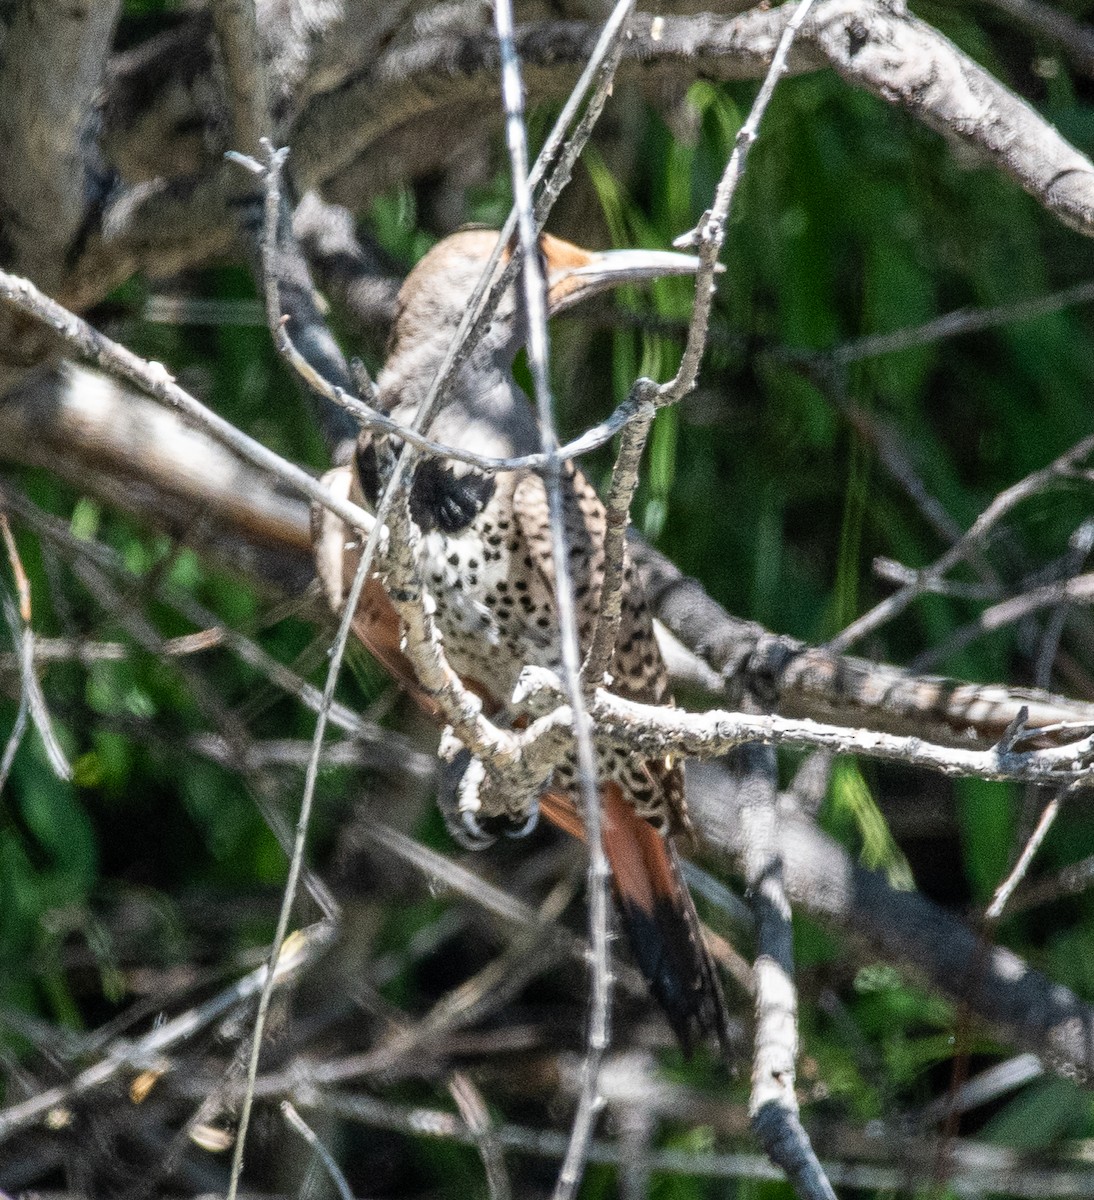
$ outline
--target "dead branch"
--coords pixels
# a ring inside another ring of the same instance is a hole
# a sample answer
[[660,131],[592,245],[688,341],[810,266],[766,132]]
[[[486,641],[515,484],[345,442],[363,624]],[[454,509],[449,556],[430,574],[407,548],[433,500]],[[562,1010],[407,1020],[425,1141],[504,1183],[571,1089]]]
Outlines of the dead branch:
[[[457,154],[467,143],[455,135],[496,110],[496,47],[478,31],[440,34],[377,55],[368,35],[346,38],[340,21],[331,21],[312,50],[317,59],[333,52],[339,59],[338,85],[323,93],[300,85],[306,98],[290,130],[298,182],[303,190],[323,185],[329,197],[356,206],[396,179],[409,178],[437,168],[436,154]],[[816,8],[788,65],[794,73],[832,65],[847,79],[964,143],[1030,191],[1046,209],[1082,233],[1094,229],[1091,166],[1054,128],[941,35],[906,12],[853,0],[823,0]],[[184,35],[175,32],[161,52],[146,47],[116,74],[103,136],[108,152],[132,180],[142,179],[140,163],[151,156],[160,183],[139,183],[112,202],[104,217],[111,238],[93,240],[71,269],[59,294],[71,306],[82,309],[136,269],[161,273],[203,261],[230,244],[229,190],[222,165],[211,161],[200,137],[185,150],[175,131],[189,115],[199,129],[206,117],[209,65],[202,65],[201,22]],[[667,78],[759,78],[766,72],[790,13],[790,5],[768,12],[751,11],[738,17],[663,17],[655,25],[647,15],[635,17],[626,47],[622,76],[656,88]],[[578,21],[529,26],[518,31],[518,46],[533,93],[540,100],[563,94],[595,42],[596,28]],[[186,184],[162,175],[172,152],[189,164]],[[424,123],[433,135],[446,118],[453,123],[453,137],[421,136]],[[346,53],[360,54],[354,69],[344,69]],[[125,97],[140,94],[141,108]]]

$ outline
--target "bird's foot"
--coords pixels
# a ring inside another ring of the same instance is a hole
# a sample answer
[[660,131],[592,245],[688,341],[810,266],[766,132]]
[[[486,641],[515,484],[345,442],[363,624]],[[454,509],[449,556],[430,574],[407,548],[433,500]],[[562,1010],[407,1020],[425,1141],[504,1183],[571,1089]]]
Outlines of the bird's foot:
[[530,835],[537,827],[540,813],[538,800],[533,800],[528,807],[527,814],[521,824],[505,831],[505,836],[512,839],[519,839]]
[[538,799],[534,796],[515,804],[508,796],[501,811],[493,811],[488,798],[492,794],[483,762],[468,751],[450,729],[445,729],[438,751],[443,763],[438,791],[438,805],[450,834],[463,848],[477,850],[490,846],[499,836],[519,838],[529,835],[538,824],[539,810]]

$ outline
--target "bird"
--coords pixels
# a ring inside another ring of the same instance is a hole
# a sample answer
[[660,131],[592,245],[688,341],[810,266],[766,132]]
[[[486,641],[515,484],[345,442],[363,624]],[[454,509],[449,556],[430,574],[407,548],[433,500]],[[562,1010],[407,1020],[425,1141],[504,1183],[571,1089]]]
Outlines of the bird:
[[[562,669],[546,483],[535,469],[487,472],[454,459],[419,457],[409,492],[409,514],[418,529],[418,561],[425,594],[449,664],[495,722],[520,724],[511,700],[525,667]],[[729,1053],[726,1005],[673,841],[688,830],[682,761],[648,757],[596,743],[603,846],[611,869],[616,905],[636,960],[686,1055],[712,1037]],[[409,273],[400,291],[385,363],[375,383],[380,410],[409,426],[439,369],[499,235],[490,229],[464,229],[438,242]],[[501,459],[539,452],[542,434],[532,405],[514,377],[513,364],[528,334],[517,287],[509,287],[475,350],[460,367],[427,433],[434,442]],[[617,285],[697,272],[697,258],[651,249],[588,251],[547,233],[539,240],[550,317]],[[458,753],[441,773],[440,802],[450,829],[465,846],[486,844],[500,824],[509,833],[527,832],[538,812],[572,836],[584,838],[574,762],[560,765],[529,814],[528,797],[516,797],[493,821],[459,808],[457,794],[471,754]],[[572,460],[561,469],[562,503],[581,651],[587,653],[595,630],[604,567],[605,509],[600,497]],[[611,693],[660,706],[673,703],[668,678],[637,573],[626,560],[619,632],[609,670]],[[403,651],[401,623],[384,589],[382,568],[367,581],[351,626],[356,636],[431,717],[443,720]],[[316,505],[312,519],[317,572],[332,608],[340,613],[363,548],[359,535],[328,509]],[[324,476],[333,493],[374,510],[379,490],[376,441],[365,429],[351,460]]]

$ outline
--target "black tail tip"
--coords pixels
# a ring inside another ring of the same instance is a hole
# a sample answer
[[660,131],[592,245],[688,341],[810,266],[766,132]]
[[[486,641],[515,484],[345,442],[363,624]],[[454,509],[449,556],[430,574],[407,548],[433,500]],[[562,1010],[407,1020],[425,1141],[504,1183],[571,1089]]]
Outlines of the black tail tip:
[[686,1058],[690,1059],[698,1046],[714,1038],[730,1066],[739,1056],[729,1028],[729,1020],[724,998],[714,965],[698,931],[680,910],[666,899],[657,899],[652,913],[620,897],[620,912],[634,955],[654,997],[662,1008]]

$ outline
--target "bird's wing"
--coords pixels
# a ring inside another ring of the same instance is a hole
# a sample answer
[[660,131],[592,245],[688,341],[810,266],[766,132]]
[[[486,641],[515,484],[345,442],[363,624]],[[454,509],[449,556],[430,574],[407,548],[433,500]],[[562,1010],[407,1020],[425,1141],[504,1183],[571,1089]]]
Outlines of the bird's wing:
[[[571,461],[563,464],[562,480],[563,518],[570,576],[574,592],[579,635],[583,648],[587,646],[594,630],[603,580],[606,524],[604,507],[595,490]],[[532,564],[545,583],[553,607],[555,577],[548,497],[545,481],[537,472],[526,471],[515,487],[513,502],[516,524]]]
[[[352,623],[353,632],[396,681],[432,716],[439,717],[432,699],[420,688],[411,664],[402,651],[400,622],[378,579],[374,577],[367,580]],[[312,510],[313,548],[317,573],[324,592],[334,612],[341,613],[358,566],[363,548],[362,536],[333,512],[317,503]],[[340,499],[355,498],[356,489],[353,467],[343,466],[326,473],[321,481]]]

